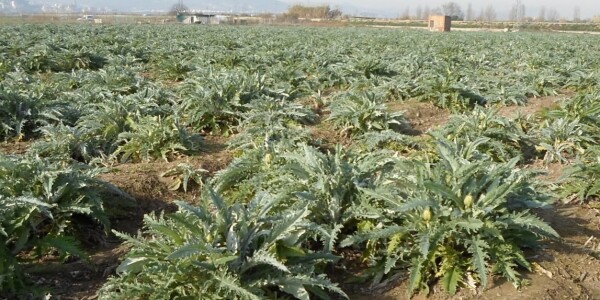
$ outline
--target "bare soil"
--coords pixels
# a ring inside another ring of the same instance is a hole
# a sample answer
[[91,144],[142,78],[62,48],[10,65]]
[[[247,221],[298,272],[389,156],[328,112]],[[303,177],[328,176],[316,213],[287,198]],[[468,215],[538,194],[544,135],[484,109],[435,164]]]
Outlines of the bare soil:
[[412,129],[414,135],[418,135],[423,134],[430,130],[443,125],[447,123],[451,115],[449,111],[440,108],[428,102],[420,102],[416,100],[409,100],[404,102],[394,102],[388,103],[388,108],[393,112],[403,111]]
[[523,106],[504,106],[499,109],[499,114],[505,117],[517,117],[519,114],[525,116],[525,115],[536,114],[546,109],[550,109],[558,107],[560,101],[565,99],[566,95],[561,95],[557,96],[551,96],[536,98],[532,98],[528,100],[527,105]]
[[28,269],[31,281],[37,286],[42,286],[50,292],[54,299],[95,299],[97,292],[106,281],[107,277],[113,274],[120,262],[120,257],[124,256],[128,251],[128,247],[122,245],[120,241],[114,238],[110,243],[104,246],[88,250],[90,253],[89,261],[79,260],[68,263],[62,263],[55,257],[47,257],[41,262],[33,266]]
[[321,123],[311,127],[309,129],[315,143],[320,146],[322,150],[330,150],[334,149],[336,144],[340,144],[346,146],[352,145],[352,138],[347,134],[343,134],[338,131],[332,130],[331,125],[326,123]]
[[321,150],[326,151],[330,151],[334,149],[337,144],[348,146],[352,144],[353,142],[352,138],[348,132],[344,133],[340,131],[333,128],[331,123],[326,122],[330,114],[330,111],[325,110],[321,107],[314,107],[313,104],[309,104],[319,117],[319,121],[315,124],[313,126],[309,126],[308,129],[313,139],[314,144],[319,146]]
[[540,170],[545,172],[546,174],[541,175],[542,179],[548,182],[555,182],[559,180],[564,174],[565,169],[569,165],[564,165],[560,163],[555,162],[544,166],[543,160],[537,160],[532,163],[526,167],[533,170]]
[[31,144],[31,142],[27,141],[14,141],[10,142],[6,141],[8,142],[0,142],[0,152],[10,155],[23,154],[28,150]]

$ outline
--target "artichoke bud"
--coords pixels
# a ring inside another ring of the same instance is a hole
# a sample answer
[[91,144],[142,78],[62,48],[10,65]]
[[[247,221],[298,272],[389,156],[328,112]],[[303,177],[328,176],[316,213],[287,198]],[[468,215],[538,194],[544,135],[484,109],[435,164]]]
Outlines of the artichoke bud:
[[473,200],[474,202],[473,196],[470,194],[469,194],[464,198],[463,203],[465,208],[470,208],[473,204]]
[[432,214],[430,208],[426,208],[423,212],[422,214],[422,218],[425,222],[429,222],[431,220]]
[[264,157],[264,161],[266,165],[270,166],[273,159],[273,157],[271,153],[266,153]]

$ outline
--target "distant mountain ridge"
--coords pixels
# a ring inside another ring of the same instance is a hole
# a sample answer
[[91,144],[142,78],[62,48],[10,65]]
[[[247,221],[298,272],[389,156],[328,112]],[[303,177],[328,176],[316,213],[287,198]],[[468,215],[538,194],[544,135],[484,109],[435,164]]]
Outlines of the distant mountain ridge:
[[[127,1],[119,0],[0,0],[0,13],[6,13],[29,12],[33,13],[42,12],[81,12],[90,8],[94,11],[135,12],[148,13],[157,12],[167,12],[171,10],[173,6],[179,3],[179,0],[131,0]],[[290,0],[184,0],[183,4],[191,10],[208,11],[243,13],[260,13],[264,12],[281,13],[287,11],[290,6],[301,2]],[[368,5],[360,6],[356,6],[343,3],[339,5],[330,5],[331,7],[340,9],[346,14],[361,16],[384,16],[389,17],[394,16],[394,12],[371,9]],[[315,3],[311,5],[322,5],[319,3]]]
[[[182,3],[190,9],[195,10],[230,11],[235,12],[282,12],[287,10],[289,5],[277,0],[188,0]],[[168,1],[160,0],[131,0],[127,1],[117,0],[81,0],[77,2],[80,7],[84,6],[112,10],[133,12],[150,11],[168,11],[176,4],[180,2],[177,0]]]
[[[140,12],[167,12],[171,10],[173,6],[179,3],[179,0],[130,0],[126,1],[120,0],[0,0],[0,13],[20,13],[27,12],[31,13],[48,12],[81,12],[85,9],[92,8],[97,11]],[[183,4],[187,7],[193,10],[206,10],[228,12],[256,12],[254,13],[266,12],[279,13],[287,11],[290,5],[301,3],[301,1],[295,0],[184,0]],[[346,4],[329,6],[340,9],[345,13],[353,15],[366,15],[370,16],[386,14],[390,16],[390,12],[385,10],[374,10],[368,5],[357,6]],[[327,1],[313,3],[308,5],[321,5]]]

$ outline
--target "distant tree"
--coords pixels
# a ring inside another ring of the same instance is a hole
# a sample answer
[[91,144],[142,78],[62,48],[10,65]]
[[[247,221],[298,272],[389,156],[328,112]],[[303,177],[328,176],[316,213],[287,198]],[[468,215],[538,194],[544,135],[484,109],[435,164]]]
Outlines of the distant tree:
[[465,15],[465,20],[469,21],[473,20],[474,16],[472,5],[470,2],[467,7],[466,16]]
[[539,11],[537,21],[541,22],[545,22],[546,18],[546,10],[545,6],[541,6]]
[[415,15],[416,19],[423,19],[422,16],[422,10],[423,12],[421,5],[418,5],[416,9]]
[[524,21],[525,17],[525,5],[521,3],[523,2],[520,0],[516,0],[516,3],[510,8],[508,18],[511,21],[515,21],[519,22]]
[[551,22],[555,22],[559,20],[560,19],[560,15],[558,11],[555,9],[548,9],[547,11],[546,20],[550,21]]
[[450,2],[443,4],[441,8],[441,12],[445,15],[449,16],[454,20],[463,20],[464,18],[464,14],[460,5],[455,2]]
[[411,7],[407,6],[402,14],[401,13],[400,19],[404,20],[408,20],[411,19],[410,12],[410,8]]
[[508,18],[509,21],[517,21],[519,7],[517,3],[510,8]]
[[477,18],[477,21],[485,21],[485,9],[482,7],[479,14]]
[[331,10],[328,12],[328,17],[329,19],[333,19],[341,17],[343,14],[343,13],[340,8],[336,8]]
[[329,5],[311,6],[306,6],[297,4],[292,6],[288,9],[287,16],[298,18],[323,18],[321,19],[330,18],[336,18],[342,15],[341,10],[337,9],[331,9]]
[[494,6],[491,4],[485,8],[484,18],[486,22],[492,22],[496,20],[497,16]]
[[519,13],[518,15],[520,19],[519,20],[520,22],[525,21],[527,17],[526,16],[526,8],[524,4],[522,4],[519,8]]
[[423,13],[421,17],[421,19],[427,20],[430,17],[431,13],[430,7],[427,5],[423,11]]
[[169,15],[179,15],[189,11],[189,8],[185,5],[180,2],[180,3],[173,4],[169,12]]
[[581,11],[579,6],[575,6],[573,16],[573,21],[576,22],[580,22],[581,20]]

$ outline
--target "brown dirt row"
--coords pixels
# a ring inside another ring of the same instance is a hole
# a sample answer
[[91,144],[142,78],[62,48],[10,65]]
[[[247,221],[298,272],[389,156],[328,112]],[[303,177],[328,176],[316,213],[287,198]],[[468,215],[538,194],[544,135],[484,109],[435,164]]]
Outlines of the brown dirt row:
[[[403,102],[394,102],[388,103],[388,108],[392,111],[403,111],[405,116],[416,133],[422,134],[437,127],[442,126],[447,123],[450,118],[452,113],[447,110],[442,109],[429,102],[422,102],[413,99]],[[529,99],[526,105],[522,106],[504,106],[499,108],[499,114],[505,117],[511,118],[516,117],[520,114],[523,115],[536,114],[542,112],[543,110],[558,107],[559,102],[569,96],[569,94],[553,96],[534,98]]]

